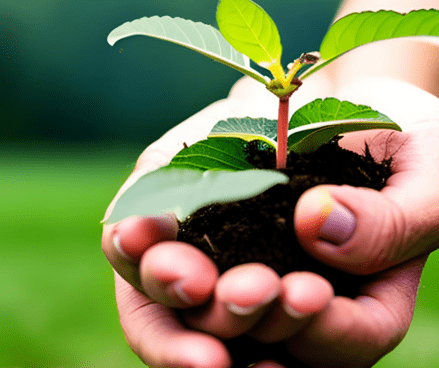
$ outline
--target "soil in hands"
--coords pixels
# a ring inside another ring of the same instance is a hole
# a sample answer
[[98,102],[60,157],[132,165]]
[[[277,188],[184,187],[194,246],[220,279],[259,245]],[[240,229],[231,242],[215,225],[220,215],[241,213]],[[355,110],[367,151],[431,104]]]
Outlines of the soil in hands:
[[[369,277],[349,274],[326,265],[316,260],[303,250],[295,235],[294,228],[294,209],[301,194],[311,187],[324,184],[348,185],[358,187],[366,187],[378,190],[382,189],[391,173],[391,160],[378,163],[372,158],[366,144],[363,156],[341,148],[338,144],[339,136],[312,153],[300,155],[293,153],[289,154],[286,169],[280,170],[291,178],[287,185],[276,185],[263,193],[250,199],[224,204],[214,204],[200,209],[180,224],[177,240],[192,244],[207,254],[215,262],[221,274],[236,265],[253,262],[263,263],[275,270],[281,277],[293,271],[310,271],[320,274],[333,285],[335,294],[353,298],[357,295],[362,284],[366,282]],[[300,362],[292,363],[291,357],[283,353],[285,349],[278,344],[262,345],[244,336],[228,341],[227,345],[230,350],[236,367],[246,367],[253,362],[271,357],[280,363],[283,354],[286,367],[301,367]],[[258,168],[275,169],[275,152],[262,142],[254,141],[247,145],[247,160]]]

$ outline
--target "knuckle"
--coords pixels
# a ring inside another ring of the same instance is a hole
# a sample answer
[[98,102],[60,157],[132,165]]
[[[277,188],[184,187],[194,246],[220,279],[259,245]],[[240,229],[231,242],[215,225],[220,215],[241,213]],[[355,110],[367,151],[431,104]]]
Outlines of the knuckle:
[[405,253],[407,248],[405,245],[407,237],[407,221],[403,211],[394,203],[392,203],[386,206],[386,210],[381,211],[375,226],[378,226],[367,248],[366,261],[361,268],[362,274],[371,274],[391,267],[405,259]]
[[[152,346],[149,339],[145,339],[145,331],[149,331],[149,334],[153,340],[155,334],[157,339],[159,338],[158,325],[162,323],[166,324],[167,316],[161,313],[161,307],[157,304],[153,302],[146,302],[129,310],[124,314],[120,316],[121,325],[126,340],[131,350],[146,364],[152,368],[169,366],[165,356]],[[139,304],[135,300],[133,304]]]

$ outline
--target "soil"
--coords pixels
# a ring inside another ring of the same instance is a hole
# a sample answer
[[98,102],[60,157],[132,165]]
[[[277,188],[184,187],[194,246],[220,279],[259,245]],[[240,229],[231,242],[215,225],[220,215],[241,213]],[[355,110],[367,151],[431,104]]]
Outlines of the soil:
[[[207,254],[214,262],[221,273],[239,264],[254,262],[264,263],[275,270],[281,276],[294,271],[310,271],[322,275],[333,285],[335,294],[353,298],[357,295],[362,284],[366,283],[369,277],[349,274],[320,263],[303,250],[294,234],[294,211],[296,203],[303,192],[312,187],[323,184],[349,185],[359,187],[366,187],[378,190],[382,189],[391,173],[391,159],[378,163],[374,161],[366,144],[363,156],[341,148],[338,144],[340,138],[337,137],[312,153],[300,155],[293,153],[289,154],[286,169],[279,170],[290,177],[290,183],[276,185],[263,193],[252,198],[231,203],[209,205],[197,211],[180,224],[177,240],[192,244]],[[290,367],[305,367],[298,361],[292,361],[291,355],[286,354],[283,344],[261,344],[245,336],[242,336],[225,342],[231,352],[236,368],[246,367],[250,364],[264,359],[271,358]],[[246,149],[248,161],[258,168],[275,169],[275,152],[258,140],[249,143]]]

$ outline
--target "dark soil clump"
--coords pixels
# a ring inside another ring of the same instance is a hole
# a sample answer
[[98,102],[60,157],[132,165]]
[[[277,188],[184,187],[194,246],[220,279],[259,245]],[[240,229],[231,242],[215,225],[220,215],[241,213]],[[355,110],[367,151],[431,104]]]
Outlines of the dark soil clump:
[[[225,204],[216,204],[204,207],[193,214],[181,224],[177,240],[192,244],[207,254],[215,263],[221,273],[238,264],[257,262],[263,263],[272,268],[281,276],[294,271],[311,271],[321,275],[331,282],[336,294],[353,298],[357,295],[361,284],[367,281],[367,277],[348,274],[330,267],[316,260],[306,253],[299,244],[294,231],[294,211],[296,203],[303,192],[312,187],[323,184],[349,185],[359,187],[366,187],[378,190],[382,189],[391,173],[389,160],[377,164],[371,156],[366,144],[364,157],[339,147],[337,138],[312,153],[299,155],[291,152],[288,157],[287,169],[281,170],[291,178],[288,185],[277,185],[253,198]],[[240,356],[233,354],[235,366],[241,368],[268,356],[264,352],[270,345],[270,357],[281,363],[279,352],[274,353],[278,344],[268,345],[259,344],[245,337],[241,337],[228,347]],[[275,153],[259,141],[249,142],[247,150],[248,156],[247,160],[258,168],[275,169]],[[287,366],[300,367],[299,363],[292,364],[290,355]],[[252,361],[245,361],[246,356],[251,357]],[[250,350],[246,353],[246,344]]]
[[[336,139],[310,154],[300,155],[290,153],[287,164],[287,169],[281,170],[291,178],[288,185],[277,185],[256,197],[231,203],[210,205],[198,210],[180,225],[178,240],[190,243],[200,249],[212,258],[221,273],[238,264],[254,262],[261,262],[271,267],[281,276],[293,271],[310,271],[318,273],[331,282],[337,295],[355,297],[358,291],[359,277],[336,270],[317,261],[306,253],[297,241],[294,230],[294,211],[296,203],[303,192],[312,187],[322,184],[344,184],[372,188],[378,190],[383,188],[390,174],[390,162],[376,163],[371,156],[366,145],[365,156],[360,156],[353,152],[340,148]],[[248,160],[257,167],[272,169],[275,165],[275,156],[274,152],[260,150],[255,143],[249,150]]]

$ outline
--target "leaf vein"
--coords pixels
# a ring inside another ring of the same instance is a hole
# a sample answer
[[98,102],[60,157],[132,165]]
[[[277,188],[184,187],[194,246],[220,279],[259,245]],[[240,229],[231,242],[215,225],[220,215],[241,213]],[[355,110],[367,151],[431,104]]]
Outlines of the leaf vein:
[[214,34],[217,41],[218,42],[219,52],[222,57],[223,54],[222,53],[221,44],[218,36],[216,32],[213,32],[213,34]]
[[370,16],[365,16],[361,23],[360,24],[357,29],[357,32],[354,41],[355,45],[357,45],[361,42],[358,41],[359,36],[360,38],[362,34],[361,28],[362,29],[363,26],[367,21],[369,19],[375,15],[375,13],[372,13],[368,15]]
[[375,31],[375,32],[372,39],[373,41],[376,40],[377,40],[377,36],[382,27],[384,26],[389,19],[395,15],[394,12],[390,12],[386,15],[388,16],[382,20],[381,24],[379,24]]
[[336,119],[339,111],[340,111],[342,105],[341,101],[338,105],[338,106],[334,114],[334,118]]
[[341,33],[336,40],[336,44],[335,49],[340,51],[340,43],[345,34],[349,29],[352,23],[356,21],[358,17],[358,13],[357,15],[352,17],[352,18],[348,24],[344,25],[344,29]]
[[262,47],[262,48],[267,55],[271,60],[276,59],[270,55],[268,51],[261,42],[260,42],[258,37],[253,30],[253,28],[248,23],[246,19],[236,4],[235,1],[232,0],[232,1],[234,5],[244,22],[250,30],[257,42],[255,43],[257,44]]
[[[433,26],[433,27],[430,31],[429,33],[434,35],[439,36],[439,22],[438,20],[438,22],[436,26]],[[439,12],[437,12],[433,15],[436,17],[439,19]],[[437,33],[436,31],[437,28]]]
[[397,35],[398,31],[398,30],[404,22],[404,15],[400,14],[399,16],[398,14],[398,18],[400,18],[399,22],[395,28],[394,28],[390,37],[388,38],[396,38],[395,35]]
[[208,144],[202,143],[204,142],[198,142],[199,146],[207,148],[214,151],[219,152],[223,154],[228,157],[233,157],[231,158],[237,159],[243,162],[247,162],[245,160],[231,154],[226,151],[220,149],[216,147],[214,147]]
[[414,33],[415,34],[417,34],[415,35],[419,34],[419,32],[423,24],[426,20],[425,17],[423,17],[422,22],[419,22],[417,27]]
[[194,45],[191,40],[190,40],[186,34],[176,22],[174,18],[170,18],[172,22],[180,31],[185,37],[188,41],[189,44],[193,46],[194,46]]
[[[179,157],[182,158],[194,158],[194,157],[207,159],[213,161],[213,162],[217,162],[223,165],[224,166],[232,167],[237,169],[241,169],[243,166],[238,164],[243,162],[247,164],[248,164],[248,162],[244,160],[237,159],[237,164],[235,164],[229,161],[223,160],[219,158],[206,155],[202,154],[191,154],[189,155],[183,155]],[[186,162],[183,160],[179,161],[182,162]],[[244,165],[247,166],[249,165]]]
[[195,23],[191,22],[190,23],[191,25],[199,35],[203,43],[203,47],[206,51],[207,50],[207,46],[206,45],[203,37],[202,36],[202,35],[198,29],[198,27],[196,27]]
[[439,30],[439,12],[433,12],[430,17],[426,17],[423,19],[423,23],[429,22],[432,19],[437,17],[438,18],[438,22],[437,22],[436,26],[434,26],[430,29],[429,33],[431,34],[432,32],[434,35],[434,30],[437,26]]

